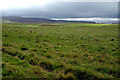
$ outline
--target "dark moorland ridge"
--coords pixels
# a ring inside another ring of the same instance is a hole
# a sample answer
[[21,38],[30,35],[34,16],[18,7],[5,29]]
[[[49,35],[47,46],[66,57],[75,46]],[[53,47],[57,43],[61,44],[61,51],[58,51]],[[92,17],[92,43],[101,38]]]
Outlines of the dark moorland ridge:
[[9,21],[16,22],[29,23],[45,23],[58,22],[72,22],[85,23],[94,23],[96,22],[88,21],[72,21],[58,20],[54,20],[42,18],[28,18],[15,16],[6,16],[1,18],[4,20],[8,20]]

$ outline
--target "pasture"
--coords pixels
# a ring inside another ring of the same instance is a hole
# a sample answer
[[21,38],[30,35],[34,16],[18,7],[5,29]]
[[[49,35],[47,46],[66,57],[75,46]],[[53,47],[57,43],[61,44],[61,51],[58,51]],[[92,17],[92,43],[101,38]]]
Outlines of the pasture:
[[94,78],[119,78],[120,76],[120,72],[118,68],[120,63],[118,59],[118,25],[116,24],[103,24],[81,23],[44,23],[38,24],[12,23],[3,23],[2,26],[2,70],[3,78],[46,78],[50,79],[57,78],[62,79],[66,78],[68,79],[72,79],[89,78],[89,79]]

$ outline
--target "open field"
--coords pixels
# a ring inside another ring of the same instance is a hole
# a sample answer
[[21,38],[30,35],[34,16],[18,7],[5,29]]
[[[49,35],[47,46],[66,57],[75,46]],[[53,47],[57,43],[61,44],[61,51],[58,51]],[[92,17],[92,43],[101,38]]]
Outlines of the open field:
[[120,76],[120,75],[117,74],[120,73],[118,69],[120,63],[118,59],[118,28],[117,24],[98,24],[78,23],[74,23],[54,24],[56,23],[50,24],[47,23],[37,24],[13,23],[6,23],[2,24],[3,31],[2,32],[2,42],[3,40],[2,46],[3,72],[3,78],[16,78],[20,77],[25,78],[60,78],[58,79],[67,78],[77,79],[84,78],[119,78]]

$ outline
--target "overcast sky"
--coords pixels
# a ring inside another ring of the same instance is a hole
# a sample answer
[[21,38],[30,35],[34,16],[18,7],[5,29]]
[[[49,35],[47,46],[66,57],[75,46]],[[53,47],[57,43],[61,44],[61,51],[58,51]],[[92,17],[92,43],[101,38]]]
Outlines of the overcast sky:
[[39,3],[40,2],[35,2],[33,1],[35,0],[31,0],[34,2],[29,2],[29,0],[27,3],[23,2],[15,2],[10,4],[9,2],[4,6],[3,4],[2,9],[3,7],[2,14],[4,16],[21,16],[32,17],[49,18],[79,18],[83,17],[81,18],[88,17],[98,17],[117,18],[118,16],[118,2],[48,2],[44,1]]

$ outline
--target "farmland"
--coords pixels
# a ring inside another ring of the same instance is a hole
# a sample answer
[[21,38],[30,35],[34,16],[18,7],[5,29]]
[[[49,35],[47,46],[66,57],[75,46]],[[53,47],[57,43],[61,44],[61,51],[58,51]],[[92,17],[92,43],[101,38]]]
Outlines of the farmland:
[[37,24],[39,23],[34,24],[16,23],[3,23],[2,26],[2,70],[3,78],[47,78],[49,79],[54,78],[58,78],[62,79],[66,78],[71,79],[90,78],[119,78],[120,76],[118,75],[120,72],[118,68],[119,68],[118,52],[118,25],[116,24],[103,24],[81,23],[45,23]]

